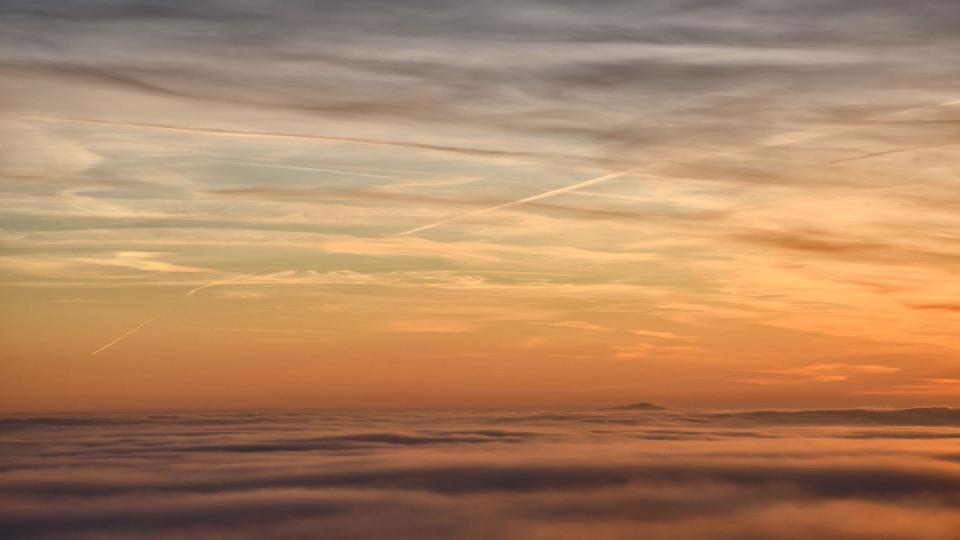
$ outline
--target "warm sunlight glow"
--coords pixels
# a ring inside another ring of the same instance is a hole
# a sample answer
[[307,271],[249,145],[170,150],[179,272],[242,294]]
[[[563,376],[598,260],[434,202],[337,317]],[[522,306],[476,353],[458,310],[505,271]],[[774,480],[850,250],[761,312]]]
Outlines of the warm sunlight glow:
[[960,107],[960,0],[0,0],[0,537],[22,540],[956,540],[960,537]]

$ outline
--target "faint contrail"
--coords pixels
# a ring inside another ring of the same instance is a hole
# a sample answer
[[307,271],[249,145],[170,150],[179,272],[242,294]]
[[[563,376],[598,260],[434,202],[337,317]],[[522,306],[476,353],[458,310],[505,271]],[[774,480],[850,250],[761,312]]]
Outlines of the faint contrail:
[[497,158],[577,159],[582,160],[593,159],[588,156],[566,155],[491,149],[463,147],[380,139],[299,133],[238,130],[211,128],[204,128],[163,124],[113,121],[87,118],[39,115],[25,115],[21,118],[41,120],[125,127],[218,136],[258,138],[305,140],[394,147]]
[[325,172],[363,177],[380,178],[398,178],[394,175],[378,174],[337,169],[301,166],[265,163],[250,161],[229,160],[210,158],[204,158],[206,161],[210,161],[248,166],[294,170]]
[[[438,226],[483,214],[572,191],[585,187],[621,177],[640,170],[643,166],[636,166],[624,170],[611,173],[514,201],[454,216],[398,233],[394,236],[404,236],[431,229]],[[849,125],[833,125],[786,132],[773,137],[774,141],[744,150],[737,150],[715,153],[707,157],[716,157],[753,152],[762,149],[795,144],[797,136],[807,135],[811,138],[818,138],[847,129],[851,129]],[[952,100],[935,104],[910,108],[874,116],[868,120],[880,119],[934,108],[960,105],[960,100]],[[831,164],[859,160],[904,151],[908,149],[895,149],[895,150],[879,152],[825,162],[820,164]],[[911,149],[941,146],[941,144],[916,147]]]
[[204,289],[231,282],[231,281],[235,281],[247,275],[253,275],[251,274],[246,274],[242,276],[238,276],[234,279],[223,281],[215,281],[204,284],[192,289],[185,294],[185,297],[191,297],[196,293]]
[[888,155],[938,147],[947,146],[958,144],[957,142],[948,142],[946,143],[939,143],[899,148],[883,151],[874,152],[850,157],[842,158],[824,162],[817,165],[825,165],[836,164],[873,158]]
[[639,166],[628,169],[603,175],[559,188],[551,190],[513,201],[451,217],[396,234],[396,236],[403,236],[415,233],[448,223],[491,212],[505,208],[530,202],[564,193],[607,181],[627,175],[639,169]]
[[183,297],[190,297],[201,290],[214,286],[232,283],[248,277],[254,276],[268,269],[270,267],[263,267],[246,273],[237,275],[231,278],[211,281],[207,283],[189,290]]
[[146,320],[137,325],[118,337],[94,351],[89,355],[94,356],[101,352],[110,348],[123,340],[129,336],[135,333],[148,324],[158,319],[167,312],[161,314]]
[[221,284],[220,282],[212,282],[197,287],[187,292],[185,295],[187,297],[193,296],[197,292],[201,290]]
[[[169,313],[175,308],[177,303],[161,313],[153,317],[142,322],[108,343],[92,352],[91,356],[95,355],[112,347],[143,328],[143,327]],[[201,290],[218,285],[226,284],[251,276],[255,275],[264,270],[266,268],[262,268],[248,273],[239,275],[227,280],[215,280],[189,290],[180,300],[190,297]]]
[[[484,150],[355,138],[298,134],[208,129],[148,124],[128,123],[75,118],[40,116],[35,118],[75,122],[133,127],[215,135],[307,139],[392,146],[483,155],[520,155],[546,157],[542,154],[519,153],[495,150]],[[454,216],[399,233],[393,236],[404,236],[431,229],[441,225],[550,197],[622,177],[640,170],[643,166],[635,166],[627,169],[606,174],[516,200]],[[788,145],[798,142],[796,138],[787,139],[786,137],[807,134],[817,138],[838,132],[844,125],[813,128],[784,133],[776,137],[780,140],[749,149],[715,153],[714,157],[752,152],[760,149]],[[173,309],[172,307],[165,312],[139,324],[107,344],[92,352],[91,356],[110,348]],[[960,105],[960,100],[952,100],[932,105],[911,108],[875,116],[872,120],[940,107]],[[230,280],[221,280],[210,282],[190,290],[183,297],[189,297],[206,288],[231,282],[260,272],[260,270],[240,275]],[[895,153],[906,149],[896,149],[829,161],[822,164],[838,163]]]

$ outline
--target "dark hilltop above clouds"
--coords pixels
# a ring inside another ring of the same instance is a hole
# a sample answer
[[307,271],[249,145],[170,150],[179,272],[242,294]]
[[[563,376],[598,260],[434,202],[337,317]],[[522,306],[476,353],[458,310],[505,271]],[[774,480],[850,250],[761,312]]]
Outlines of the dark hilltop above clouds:
[[613,410],[636,411],[656,411],[667,410],[667,407],[649,402],[638,402],[634,403],[618,406],[608,408],[603,410]]

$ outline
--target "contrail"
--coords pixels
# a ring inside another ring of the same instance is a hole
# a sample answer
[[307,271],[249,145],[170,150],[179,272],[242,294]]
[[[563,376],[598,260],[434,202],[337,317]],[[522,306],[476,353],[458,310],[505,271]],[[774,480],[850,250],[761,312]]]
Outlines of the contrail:
[[129,336],[135,333],[148,324],[158,319],[170,310],[154,317],[146,320],[137,325],[115,339],[104,345],[91,353],[90,356],[94,356],[101,352],[110,348],[123,340]]
[[940,143],[916,146],[899,148],[883,151],[874,152],[851,157],[837,159],[821,163],[817,165],[825,165],[836,164],[873,158],[888,155],[913,151],[918,150],[954,145],[959,143],[953,142]]
[[380,139],[299,133],[238,130],[181,126],[162,124],[112,121],[88,118],[36,115],[25,115],[21,118],[40,120],[136,128],[205,135],[234,137],[305,140],[393,147],[460,154],[493,158],[511,158],[565,159],[590,160],[590,156],[565,155],[492,149],[474,148]]
[[202,290],[210,287],[232,283],[248,277],[254,276],[268,269],[270,267],[264,267],[226,279],[216,280],[207,283],[190,290],[183,297],[190,297]]
[[451,217],[412,229],[397,234],[394,236],[405,236],[433,228],[448,223],[484,214],[505,208],[530,202],[550,197],[566,192],[572,191],[627,175],[641,168],[639,166],[628,169],[599,176],[559,188],[551,190],[513,201]]
[[[379,140],[298,134],[210,129],[149,124],[128,123],[76,118],[34,116],[40,119],[132,127],[214,135],[250,137],[267,137],[293,139],[306,139],[392,146],[482,155],[517,155],[546,157],[542,154],[519,153],[497,150],[484,150]],[[625,176],[640,170],[644,166],[635,166],[627,169],[606,174],[516,200],[454,216],[392,235],[404,236],[431,229],[441,225],[554,196]],[[780,140],[746,150],[719,152],[716,156],[733,155],[751,152],[761,149],[794,144],[797,140],[784,137],[810,134],[814,139],[838,132],[844,126],[826,126],[784,133],[776,137]],[[940,107],[960,105],[960,100],[953,100],[932,105],[911,108],[875,116],[867,120],[875,120]],[[110,348],[173,309],[172,306],[168,311],[142,322],[117,338],[91,353],[91,357]],[[260,270],[240,275],[230,280],[210,282],[190,290],[183,297],[189,297],[206,288],[231,282],[260,272]],[[907,149],[896,149],[829,161],[822,164],[838,163],[874,157],[903,151]],[[925,145],[917,148],[942,145]]]
[[220,282],[212,282],[197,287],[189,291],[185,295],[186,297],[193,296],[197,292],[206,288],[212,287],[221,284]]
[[[639,171],[643,166],[637,166],[611,173],[514,201],[454,216],[398,233],[394,236],[404,236],[431,229],[438,226],[483,214],[572,191],[621,177]],[[717,157],[747,153],[762,149],[795,144],[797,136],[807,135],[811,138],[818,138],[851,129],[850,125],[836,125],[832,126],[823,126],[783,133],[771,138],[775,141],[745,150],[737,150],[725,152],[719,152],[707,157]],[[952,100],[931,105],[910,108],[878,115],[867,120],[873,120],[896,116],[941,107],[960,105],[960,100]],[[895,149],[825,162],[820,165],[853,161],[905,151],[910,149]],[[909,148],[915,149],[947,145],[937,144]]]
[[378,174],[352,171],[339,169],[324,168],[303,166],[263,163],[248,161],[229,160],[210,158],[203,158],[207,161],[210,161],[256,167],[272,168],[307,171],[327,172],[331,173],[374,178],[398,178],[394,175]]
[[[108,343],[94,351],[90,354],[93,356],[112,347],[143,328],[150,323],[160,318],[169,313],[178,305],[176,303],[165,311],[153,317],[142,322]],[[266,268],[261,268],[249,273],[242,274],[226,280],[218,280],[207,283],[190,290],[181,297],[180,301],[192,296],[201,290],[218,285],[227,284],[262,272]]]

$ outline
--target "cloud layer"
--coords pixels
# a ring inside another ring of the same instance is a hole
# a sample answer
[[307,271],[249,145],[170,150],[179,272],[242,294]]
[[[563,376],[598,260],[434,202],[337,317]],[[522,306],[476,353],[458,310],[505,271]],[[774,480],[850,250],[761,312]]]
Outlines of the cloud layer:
[[6,538],[28,539],[175,538],[448,538],[577,538],[587,534],[600,538],[783,539],[812,535],[828,540],[872,538],[948,540],[960,530],[960,465],[951,451],[960,437],[960,410],[950,408],[793,411],[689,411],[648,407],[643,410],[625,409],[456,413],[325,413],[15,416],[2,418],[6,459],[0,477],[0,529]]

